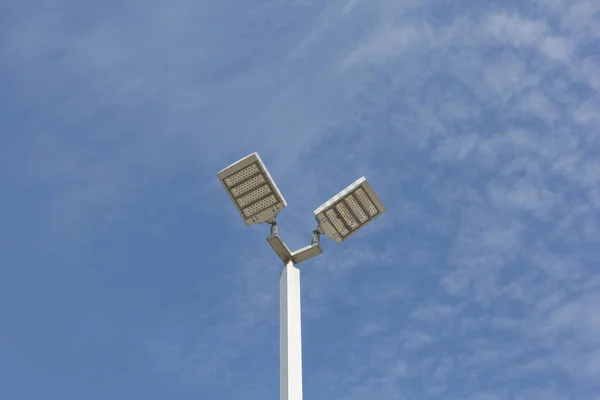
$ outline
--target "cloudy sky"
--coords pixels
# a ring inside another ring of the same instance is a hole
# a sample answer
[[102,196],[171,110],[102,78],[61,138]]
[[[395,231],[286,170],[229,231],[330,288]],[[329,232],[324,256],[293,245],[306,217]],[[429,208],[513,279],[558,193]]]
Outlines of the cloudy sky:
[[279,399],[279,260],[265,241],[269,226],[246,227],[215,176],[218,170],[253,151],[259,152],[289,203],[279,219],[281,232],[292,248],[305,246],[314,227],[313,210],[357,178],[365,174],[389,211],[343,245],[324,238],[325,254],[301,265],[304,357],[304,398],[318,400],[426,399],[600,400],[600,152],[600,3],[596,0],[203,0],[141,1],[7,0],[0,7],[0,398],[14,400]]

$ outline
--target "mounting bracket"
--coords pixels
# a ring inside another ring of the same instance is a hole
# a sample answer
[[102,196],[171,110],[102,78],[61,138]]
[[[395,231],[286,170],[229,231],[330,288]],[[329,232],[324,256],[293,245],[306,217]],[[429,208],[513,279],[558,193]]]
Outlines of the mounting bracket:
[[291,261],[295,264],[305,261],[323,253],[323,250],[320,244],[320,234],[318,230],[313,231],[311,240],[311,244],[302,248],[292,252],[281,238],[279,235],[279,230],[277,224],[273,221],[271,224],[271,234],[267,237],[267,241],[282,261],[285,264]]

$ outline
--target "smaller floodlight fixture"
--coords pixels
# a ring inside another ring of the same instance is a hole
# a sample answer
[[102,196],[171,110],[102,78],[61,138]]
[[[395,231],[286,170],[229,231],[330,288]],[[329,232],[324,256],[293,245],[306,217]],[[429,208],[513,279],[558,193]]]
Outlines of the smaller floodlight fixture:
[[219,172],[217,175],[247,225],[258,224],[271,221],[275,218],[280,211],[287,206],[286,202],[258,154],[254,153],[238,161]]
[[317,220],[319,224],[319,231],[339,243],[347,239],[360,229],[387,210],[377,195],[367,181],[365,177],[362,177],[356,181],[314,211]]

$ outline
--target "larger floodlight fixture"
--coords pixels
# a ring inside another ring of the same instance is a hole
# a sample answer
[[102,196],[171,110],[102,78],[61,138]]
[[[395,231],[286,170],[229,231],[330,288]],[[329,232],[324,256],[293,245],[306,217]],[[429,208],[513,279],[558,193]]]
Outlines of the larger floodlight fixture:
[[278,213],[287,206],[286,202],[258,154],[254,153],[238,161],[227,167],[218,173],[218,177],[247,225],[263,223],[274,220]]
[[385,212],[385,207],[373,189],[367,181],[365,177],[361,177],[356,181],[336,195],[314,211],[315,217],[319,225],[319,232],[324,234],[339,243],[347,239],[363,227]]
[[218,177],[247,225],[266,223],[271,225],[267,241],[285,265],[280,276],[280,400],[302,400],[301,312],[300,301],[300,280],[299,269],[295,266],[324,252],[320,244],[320,235],[324,234],[339,243],[345,240],[386,211],[381,201],[363,176],[317,209],[314,214],[319,226],[312,232],[310,244],[296,251],[291,251],[280,236],[276,218],[278,214],[287,204],[257,153],[253,153],[231,165],[218,173]]

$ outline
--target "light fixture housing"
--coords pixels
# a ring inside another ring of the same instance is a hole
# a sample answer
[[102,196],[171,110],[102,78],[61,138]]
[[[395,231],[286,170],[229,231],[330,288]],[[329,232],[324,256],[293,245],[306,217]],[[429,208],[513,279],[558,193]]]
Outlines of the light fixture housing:
[[216,174],[242,217],[247,225],[258,224],[272,221],[282,209],[286,207],[287,203],[272,178],[259,155],[255,152],[230,165]]
[[342,242],[350,237],[363,227],[385,212],[386,208],[377,195],[364,176],[363,176],[314,211],[315,217],[319,225],[319,231],[338,243]]

